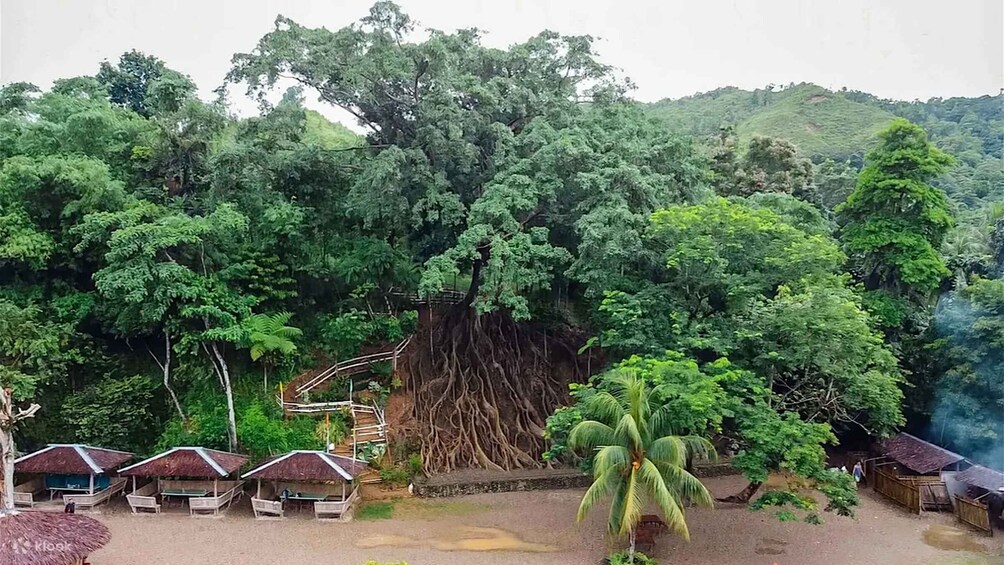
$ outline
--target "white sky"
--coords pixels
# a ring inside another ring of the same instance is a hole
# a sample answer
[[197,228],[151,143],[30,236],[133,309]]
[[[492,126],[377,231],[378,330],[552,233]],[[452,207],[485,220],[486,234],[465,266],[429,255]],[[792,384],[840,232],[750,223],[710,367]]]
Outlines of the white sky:
[[[577,0],[399,0],[399,4],[423,27],[451,30],[461,27],[480,27],[488,32],[486,43],[501,47],[523,40],[545,28],[571,34],[589,33],[600,38],[596,45],[602,60],[620,69],[639,86],[634,97],[646,101],[674,98],[727,85],[749,88],[806,81],[832,88],[846,87],[902,100],[995,94],[1004,86],[1004,5],[1002,0]],[[132,47],[165,60],[169,66],[191,76],[206,99],[222,81],[233,53],[251,50],[280,12],[306,26],[336,29],[363,17],[372,2],[365,0],[0,0],[0,82],[29,81],[46,88],[57,78],[96,73],[100,60],[114,60]],[[239,91],[230,98],[243,114],[255,108]]]

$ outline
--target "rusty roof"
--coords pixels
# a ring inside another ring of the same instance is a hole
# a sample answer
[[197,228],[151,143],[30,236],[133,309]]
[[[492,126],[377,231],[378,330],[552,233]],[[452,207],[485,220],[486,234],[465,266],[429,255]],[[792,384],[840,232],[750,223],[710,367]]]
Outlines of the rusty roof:
[[975,465],[955,475],[956,480],[991,491],[997,491],[1004,490],[1004,473],[979,465]]
[[237,471],[247,460],[246,456],[199,447],[175,447],[165,452],[120,470],[119,474],[127,476],[215,478],[225,477]]
[[275,457],[243,475],[242,478],[295,481],[325,481],[352,480],[369,466],[366,462],[321,451],[294,451]]
[[0,510],[0,563],[7,565],[65,565],[78,562],[91,553],[108,543],[111,537],[108,528],[97,520],[83,515],[46,512],[9,512]]
[[83,475],[107,473],[133,458],[133,454],[128,452],[107,449],[78,444],[51,444],[45,448],[30,454],[23,456],[15,460],[15,472],[20,473],[64,474],[79,474]]
[[906,433],[901,433],[893,437],[885,440],[880,443],[882,454],[895,460],[907,468],[917,473],[924,474],[940,470],[949,465],[964,460],[965,457]]

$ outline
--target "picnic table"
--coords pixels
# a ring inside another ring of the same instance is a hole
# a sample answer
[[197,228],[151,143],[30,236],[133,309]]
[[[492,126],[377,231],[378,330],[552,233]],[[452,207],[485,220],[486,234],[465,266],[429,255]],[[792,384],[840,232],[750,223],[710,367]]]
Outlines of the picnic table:
[[298,510],[301,509],[303,503],[310,502],[316,502],[325,500],[328,495],[311,493],[297,493],[286,497],[286,500],[295,502]]
[[206,496],[210,492],[206,489],[198,489],[177,488],[173,489],[163,489],[160,494],[165,502],[166,503],[169,497],[176,497],[182,499],[181,505],[184,505],[183,500],[189,498]]

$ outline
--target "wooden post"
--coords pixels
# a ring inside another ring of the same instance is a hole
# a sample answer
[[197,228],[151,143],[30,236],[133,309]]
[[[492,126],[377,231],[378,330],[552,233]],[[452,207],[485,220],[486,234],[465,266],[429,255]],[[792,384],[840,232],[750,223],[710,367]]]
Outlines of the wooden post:
[[256,498],[259,499],[261,498],[261,479],[257,479],[257,487]]
[[89,495],[93,495],[94,491],[94,487],[95,477],[93,473],[89,475]]
[[342,484],[342,502],[346,501],[345,500],[345,482],[343,479]]
[[137,489],[137,487],[136,483],[137,483],[135,474],[132,477],[132,488],[133,494],[135,494]]
[[218,496],[218,478],[214,478],[214,486],[213,493],[214,497]]

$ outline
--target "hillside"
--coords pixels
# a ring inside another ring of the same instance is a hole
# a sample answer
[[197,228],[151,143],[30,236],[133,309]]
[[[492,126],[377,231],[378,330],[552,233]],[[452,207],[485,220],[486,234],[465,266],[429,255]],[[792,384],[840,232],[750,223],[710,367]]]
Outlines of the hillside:
[[870,145],[875,134],[895,116],[905,117],[924,126],[937,144],[957,155],[964,149],[970,151],[971,161],[995,153],[1001,146],[1001,135],[998,128],[1001,118],[1001,97],[934,99],[923,103],[882,100],[870,94],[853,91],[834,92],[813,84],[803,83],[776,90],[762,89],[751,91],[727,87],[674,100],[668,99],[646,105],[648,112],[679,133],[699,136],[714,135],[721,127],[734,126],[742,143],[754,135],[765,135],[787,139],[815,160],[826,157],[845,159],[861,155]]

